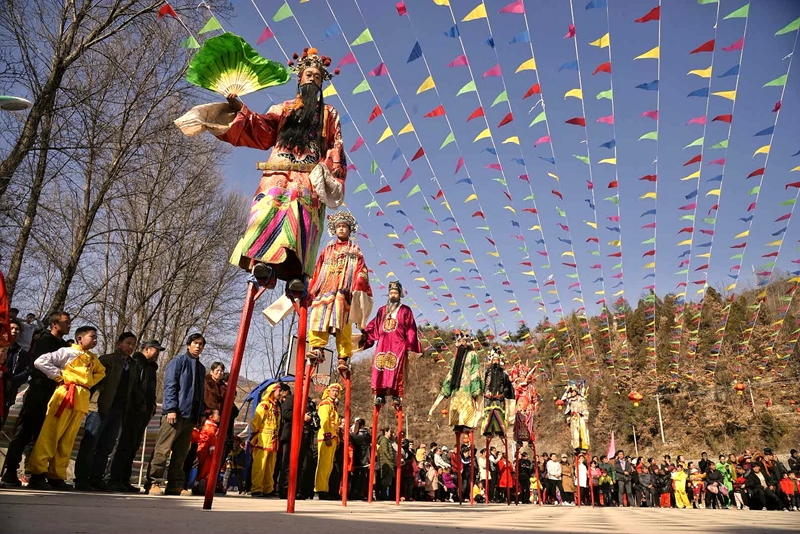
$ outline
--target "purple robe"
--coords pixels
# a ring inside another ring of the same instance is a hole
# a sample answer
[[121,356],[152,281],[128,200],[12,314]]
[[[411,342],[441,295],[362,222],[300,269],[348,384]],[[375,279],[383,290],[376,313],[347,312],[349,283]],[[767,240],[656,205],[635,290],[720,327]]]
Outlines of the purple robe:
[[408,351],[422,353],[421,347],[417,335],[417,326],[411,308],[401,304],[396,314],[396,321],[387,317],[386,306],[379,308],[376,315],[363,331],[366,349],[377,343],[372,362],[372,368],[371,387],[375,390],[382,390],[387,389],[402,395],[402,376]]

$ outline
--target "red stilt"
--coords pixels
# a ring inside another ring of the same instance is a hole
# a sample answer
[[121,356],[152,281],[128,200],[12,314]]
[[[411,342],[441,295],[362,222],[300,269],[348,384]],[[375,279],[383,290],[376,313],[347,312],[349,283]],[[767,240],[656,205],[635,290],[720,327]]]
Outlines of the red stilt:
[[[502,440],[504,444],[505,448],[505,459],[507,466],[509,463],[508,443],[507,438],[503,437]],[[510,506],[510,493],[511,489],[510,486],[507,486],[506,489],[507,505]],[[513,479],[513,471],[512,473],[512,481]]]
[[587,480],[590,492],[591,504],[594,508],[595,504],[595,498],[593,489],[594,487],[590,471],[590,466],[591,462],[589,453],[587,450],[585,453],[585,457],[587,468]]
[[379,416],[381,405],[375,405],[374,407],[372,425],[371,447],[370,456],[369,480],[368,485],[368,503],[373,503],[373,498],[375,474],[375,464],[377,443],[378,423]]
[[[457,490],[458,494],[459,504],[460,506],[462,503],[462,481],[463,461],[461,468],[457,474]],[[455,432],[456,440],[455,452],[459,455],[459,460],[460,458],[461,436],[461,432]]]
[[305,408],[307,404],[307,393],[304,373],[307,327],[307,300],[295,299],[294,306],[298,316],[298,329],[296,350],[295,387],[290,455],[289,479],[287,501],[287,513],[294,513],[297,490],[297,483],[299,468],[299,456],[303,430],[304,418],[300,415],[305,413]]
[[[235,400],[236,388],[239,375],[255,301],[259,298],[265,289],[249,281],[234,349],[228,383],[229,387],[224,398],[218,433],[220,437],[227,435],[233,406]],[[223,458],[224,446],[219,446],[214,449],[211,474],[207,483],[203,509],[211,510],[218,476]]]
[[539,506],[543,506],[543,486],[542,481],[540,475],[538,459],[539,460],[536,450],[535,439],[529,443],[531,443],[534,459],[533,463],[536,475],[537,482],[538,488],[536,489],[538,498],[538,502]]
[[520,485],[519,478],[520,447],[518,443],[515,449],[515,474],[514,478],[515,500],[515,505],[519,505],[519,492],[521,488]]
[[469,446],[470,452],[469,456],[470,460],[470,481],[468,490],[470,497],[470,506],[474,506],[474,492],[475,470],[475,461],[474,454],[475,450],[474,445],[474,431],[475,430],[471,429],[469,435]]
[[489,505],[490,499],[490,480],[491,474],[490,467],[489,452],[491,440],[491,437],[486,439],[486,444],[484,454],[486,470],[487,477],[484,489],[485,495],[485,503]]
[[343,444],[344,449],[343,453],[344,465],[342,475],[342,486],[341,493],[343,506],[347,506],[348,492],[348,482],[350,466],[352,465],[350,458],[350,434],[351,386],[350,371],[344,371],[341,375],[345,388],[345,406],[344,421]]
[[401,485],[401,472],[402,450],[403,414],[402,406],[395,406],[397,422],[397,446],[396,468],[395,487],[396,505],[400,505]]
[[581,506],[581,490],[579,474],[579,464],[580,452],[575,454],[575,475],[577,482],[575,502],[575,506]]

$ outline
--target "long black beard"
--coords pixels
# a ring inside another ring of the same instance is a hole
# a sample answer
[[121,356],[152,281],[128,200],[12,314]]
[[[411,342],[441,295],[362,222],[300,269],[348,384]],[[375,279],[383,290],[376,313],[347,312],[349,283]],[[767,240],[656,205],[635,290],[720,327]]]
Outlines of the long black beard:
[[458,389],[461,384],[461,378],[467,353],[469,349],[466,345],[460,345],[457,349],[456,355],[454,360],[450,383],[450,389],[451,393]]
[[386,313],[387,317],[389,316],[396,310],[400,307],[400,303],[399,301],[395,302],[388,300],[386,306]]
[[290,112],[277,138],[279,146],[292,150],[299,148],[307,148],[314,139],[309,136],[312,130],[318,133],[320,114],[322,103],[320,96],[320,87],[313,83],[307,83],[299,87],[299,93],[303,106]]

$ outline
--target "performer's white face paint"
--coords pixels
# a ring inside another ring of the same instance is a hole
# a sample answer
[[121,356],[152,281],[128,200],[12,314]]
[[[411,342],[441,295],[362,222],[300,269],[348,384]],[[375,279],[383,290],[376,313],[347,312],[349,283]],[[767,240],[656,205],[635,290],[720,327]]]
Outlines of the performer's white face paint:
[[341,223],[336,224],[335,231],[336,235],[339,240],[344,241],[348,240],[351,232],[350,227],[347,223]]

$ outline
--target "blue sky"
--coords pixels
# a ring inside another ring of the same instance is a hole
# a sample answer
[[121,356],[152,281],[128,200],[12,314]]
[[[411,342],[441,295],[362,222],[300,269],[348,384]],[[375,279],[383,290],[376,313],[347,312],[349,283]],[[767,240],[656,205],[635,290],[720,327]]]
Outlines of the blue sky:
[[[361,135],[366,144],[348,157],[358,170],[348,173],[346,201],[369,238],[360,240],[368,263],[381,283],[373,283],[379,302],[385,292],[378,287],[395,276],[403,282],[422,321],[475,329],[514,330],[520,318],[533,325],[547,314],[552,320],[584,304],[589,313],[597,313],[599,299],[615,300],[620,290],[632,303],[652,284],[659,295],[688,286],[687,297],[694,300],[704,281],[719,289],[731,285],[741,264],[738,289],[754,285],[753,271],[798,270],[799,216],[776,222],[800,189],[783,187],[800,179],[800,172],[789,172],[800,164],[800,95],[796,63],[789,68],[797,31],[774,37],[775,32],[800,16],[800,3],[777,0],[752,1],[747,18],[722,19],[747,3],[739,0],[699,6],[696,0],[673,0],[662,6],[660,22],[634,23],[658,2],[608,0],[608,8],[587,9],[585,0],[526,1],[524,14],[498,13],[511,0],[485,0],[487,18],[461,22],[480,3],[476,0],[451,0],[451,6],[438,6],[431,0],[407,0],[408,16],[398,16],[394,1],[336,0],[288,0],[295,17],[276,22],[271,20],[283,2],[255,0],[275,36],[255,48],[267,58],[286,61],[281,47],[289,54],[311,44],[337,63],[352,50],[359,63],[344,66],[333,82],[338,94],[326,100],[353,120],[342,128],[348,150]],[[231,186],[250,196],[260,178],[253,165],[267,155],[248,149],[236,149],[224,169]],[[265,26],[251,1],[234,2],[235,17],[225,27],[255,45]],[[243,97],[250,108],[261,109],[294,95],[293,83]],[[736,90],[735,102],[721,96],[687,97],[692,91],[708,89],[713,93]],[[398,94],[401,102],[368,124],[374,106],[383,107]],[[614,125],[596,121],[612,114],[612,100],[595,98],[613,85]],[[373,41],[357,46],[347,46],[369,27]],[[717,44],[713,53],[689,53],[713,38]],[[660,60],[634,58],[660,45]],[[743,259],[731,259],[733,245],[746,241]],[[786,87],[761,87],[788,72]],[[437,88],[416,94],[431,72]],[[537,69],[514,73],[533,54]],[[351,92],[366,77],[372,90],[355,95]],[[592,72],[610,57],[613,74]],[[588,45],[608,32],[610,48]],[[417,40],[424,57],[406,62]],[[755,210],[746,211],[757,195],[749,192],[763,179]],[[710,79],[686,74],[713,66]],[[441,104],[447,117],[422,117]],[[761,257],[780,249],[766,244],[784,238],[777,258]],[[658,78],[658,92],[635,88]],[[365,76],[383,62],[389,75]],[[531,42],[508,43],[528,29]],[[474,78],[477,91],[455,94]],[[464,54],[470,66],[446,67]],[[722,51],[744,36],[743,50]],[[717,202],[716,224],[703,219]],[[522,97],[538,81],[542,94]],[[641,114],[659,108],[659,123]],[[564,95],[581,87],[584,101]],[[482,76],[499,63],[502,76]],[[586,128],[564,122],[585,116]],[[481,105],[486,117],[466,120]],[[739,63],[739,75],[718,77]],[[753,135],[774,125],[774,137]],[[730,125],[711,118],[733,113]],[[769,156],[753,153],[771,141]],[[492,137],[472,142],[488,126]],[[682,166],[702,151],[703,162]],[[505,89],[509,101],[491,105]],[[452,128],[455,141],[439,149]],[[565,39],[574,17],[576,37]],[[638,139],[657,129],[658,140]],[[707,124],[686,124],[697,117],[707,117]],[[543,110],[547,120],[528,126]],[[766,164],[764,175],[745,178]],[[394,134],[378,143],[388,125]],[[773,106],[782,99],[778,124]],[[376,199],[382,213],[365,206]],[[415,132],[398,134],[411,121]],[[658,182],[639,180],[657,172]],[[456,24],[460,37],[445,35]],[[710,148],[729,138],[728,148]],[[426,155],[412,162],[421,145]],[[604,199],[618,193],[619,205]],[[329,35],[337,22],[342,35]],[[726,166],[707,164],[724,157]],[[617,149],[600,147],[613,139]],[[598,162],[616,156],[616,165]],[[703,136],[703,144],[683,148]],[[549,133],[551,141],[533,145]],[[514,120],[499,127],[510,112]],[[589,157],[590,166],[573,156]],[[699,169],[701,176],[682,181]],[[465,165],[454,174],[459,157]],[[388,184],[392,192],[375,193]],[[568,65],[578,59],[579,72]],[[541,293],[544,307],[533,301]],[[368,190],[353,193],[363,182]],[[692,247],[677,243],[692,238]],[[639,198],[652,191],[658,198]],[[400,182],[408,167],[413,174]],[[491,34],[496,47],[485,44]],[[733,237],[749,230],[747,238]]]

